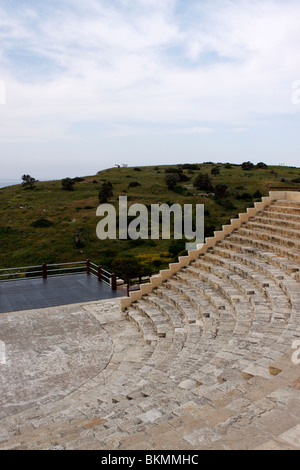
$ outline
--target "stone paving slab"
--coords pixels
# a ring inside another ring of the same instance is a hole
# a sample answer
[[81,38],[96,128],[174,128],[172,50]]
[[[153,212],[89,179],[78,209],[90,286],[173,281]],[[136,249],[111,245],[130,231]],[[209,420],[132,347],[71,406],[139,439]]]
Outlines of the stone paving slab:
[[81,385],[100,373],[108,364],[113,351],[112,340],[96,319],[89,313],[78,306],[72,307],[59,307],[2,314],[0,318],[0,338],[5,345],[5,364],[0,365],[0,418],[14,414],[38,404],[56,401],[60,398],[67,395]]

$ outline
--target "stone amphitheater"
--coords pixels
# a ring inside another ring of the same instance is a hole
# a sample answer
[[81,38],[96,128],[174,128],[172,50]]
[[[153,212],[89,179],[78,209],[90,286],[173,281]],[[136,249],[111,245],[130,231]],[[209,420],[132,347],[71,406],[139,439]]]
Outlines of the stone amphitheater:
[[1,393],[0,404],[0,449],[43,450],[49,449],[134,450],[300,450],[300,192],[274,192],[226,226],[196,250],[181,258],[127,298],[0,315],[0,338],[6,345],[7,361],[0,366]]

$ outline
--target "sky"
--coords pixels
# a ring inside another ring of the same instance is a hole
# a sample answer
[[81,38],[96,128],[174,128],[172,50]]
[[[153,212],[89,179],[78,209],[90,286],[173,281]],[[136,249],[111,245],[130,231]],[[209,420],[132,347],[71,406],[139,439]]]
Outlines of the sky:
[[247,161],[299,166],[300,136],[300,4],[299,0],[55,0],[44,2],[37,0],[0,0],[0,179],[20,178],[25,172],[40,180],[92,175],[101,170],[124,164],[135,166],[204,162],[223,162],[240,163]]

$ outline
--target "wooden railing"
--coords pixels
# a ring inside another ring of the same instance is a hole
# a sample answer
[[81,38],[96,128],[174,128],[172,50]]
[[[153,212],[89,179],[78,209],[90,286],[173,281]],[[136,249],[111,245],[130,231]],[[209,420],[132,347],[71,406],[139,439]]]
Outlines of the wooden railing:
[[110,286],[112,290],[117,290],[118,280],[117,275],[106,270],[101,266],[94,263],[88,259],[89,260],[76,262],[49,264],[43,263],[42,265],[11,268],[0,269],[0,282],[6,282],[14,280],[21,280],[41,278],[46,279],[49,277],[54,277],[67,275],[84,274],[96,276],[99,282],[102,282]]
[[126,280],[127,291],[127,295],[128,297],[130,296],[130,292],[133,292],[139,290],[140,290],[141,283],[142,284],[150,282],[150,281],[152,274],[146,274],[148,275],[143,274],[139,274],[134,277]]

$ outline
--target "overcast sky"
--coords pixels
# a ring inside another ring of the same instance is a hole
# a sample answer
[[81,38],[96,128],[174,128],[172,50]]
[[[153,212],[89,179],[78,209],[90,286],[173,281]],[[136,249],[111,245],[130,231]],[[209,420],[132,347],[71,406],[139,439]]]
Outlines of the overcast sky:
[[49,0],[0,0],[0,138],[1,178],[18,178],[26,172],[39,179],[70,177],[95,174],[99,170],[126,163],[130,166],[211,161],[240,163],[247,161],[299,166],[300,144],[300,44],[300,0]]

